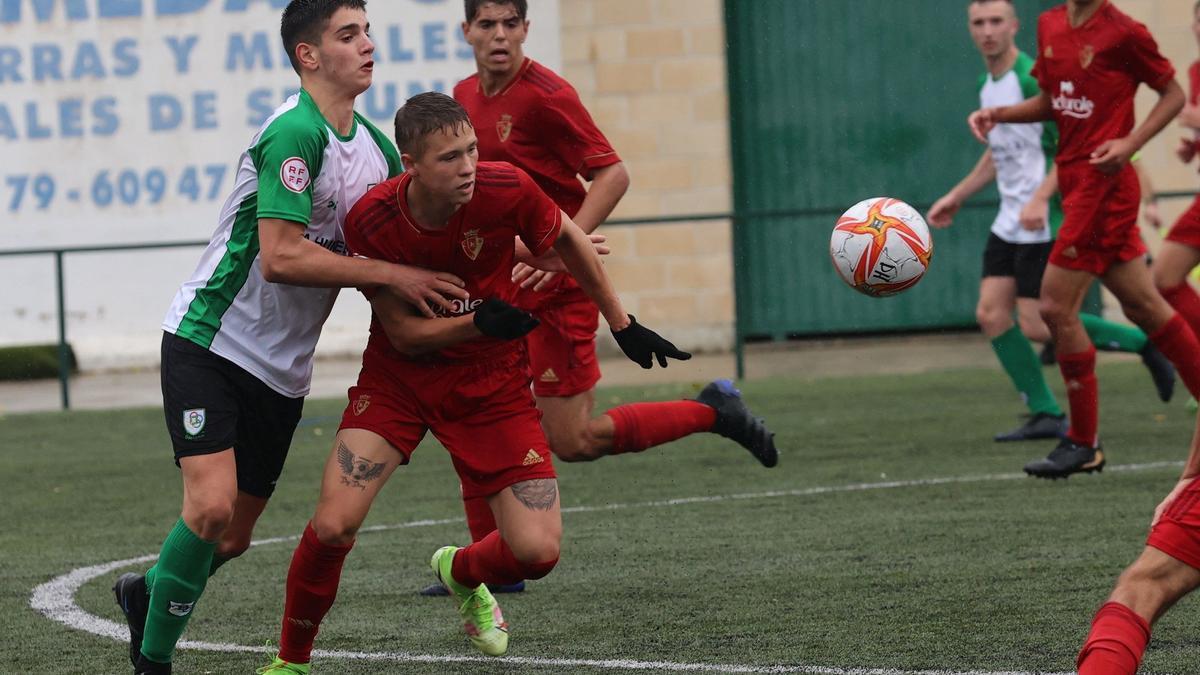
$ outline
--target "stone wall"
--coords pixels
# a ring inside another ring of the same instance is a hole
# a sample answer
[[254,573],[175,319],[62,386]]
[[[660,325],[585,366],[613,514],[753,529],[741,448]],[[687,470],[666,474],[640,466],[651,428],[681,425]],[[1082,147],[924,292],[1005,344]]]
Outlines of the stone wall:
[[[645,218],[729,212],[732,208],[723,6],[722,0],[561,0],[563,76],[571,82],[628,167],[633,184],[612,218]],[[709,351],[729,348],[733,333],[733,293],[730,226],[727,220],[603,227],[615,251],[606,264],[629,310],[682,346]]]

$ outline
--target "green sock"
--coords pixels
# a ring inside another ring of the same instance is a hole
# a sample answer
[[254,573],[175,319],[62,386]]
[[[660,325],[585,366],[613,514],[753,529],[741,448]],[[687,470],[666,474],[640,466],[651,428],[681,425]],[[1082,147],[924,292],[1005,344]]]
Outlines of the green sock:
[[195,535],[180,518],[164,542],[158,561],[148,579],[153,579],[149,608],[142,645],[142,654],[150,660],[161,663],[171,662],[176,644],[184,630],[196,603],[203,592],[208,578],[216,542],[207,542]]
[[1027,338],[1023,335],[1016,325],[990,342],[1002,366],[1032,413],[1063,414],[1053,394],[1046,383],[1039,360]]
[[1146,334],[1139,328],[1108,321],[1098,316],[1087,313],[1080,313],[1079,317],[1093,345],[1100,350],[1138,353],[1144,348],[1148,340]]
[[[232,557],[222,557],[212,553],[212,565],[209,566],[209,577],[217,573],[217,569],[221,569],[221,566],[233,559]],[[146,570],[146,590],[154,589],[154,580],[158,572],[158,566],[156,565]]]

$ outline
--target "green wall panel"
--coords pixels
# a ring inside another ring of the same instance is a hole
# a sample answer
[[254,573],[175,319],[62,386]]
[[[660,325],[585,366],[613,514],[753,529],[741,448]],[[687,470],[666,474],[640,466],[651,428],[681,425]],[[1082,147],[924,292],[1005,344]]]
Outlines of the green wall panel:
[[[867,196],[893,196],[909,202],[922,211],[968,172],[985,148],[969,135],[964,119],[978,105],[976,82],[984,66],[967,33],[967,3],[944,0],[726,0],[734,201],[739,218],[734,229],[739,334],[746,337],[899,330],[973,325],[981,255],[994,208],[963,209],[950,230],[934,230],[935,252],[930,272],[917,287],[899,296],[879,299],[861,296],[840,282],[828,260],[828,242],[837,214]],[[1032,51],[1037,11],[1049,2],[1020,0],[1015,3],[1024,22],[1017,42]],[[782,216],[770,213],[796,210],[820,215]],[[984,202],[996,199],[993,188],[975,198]]]

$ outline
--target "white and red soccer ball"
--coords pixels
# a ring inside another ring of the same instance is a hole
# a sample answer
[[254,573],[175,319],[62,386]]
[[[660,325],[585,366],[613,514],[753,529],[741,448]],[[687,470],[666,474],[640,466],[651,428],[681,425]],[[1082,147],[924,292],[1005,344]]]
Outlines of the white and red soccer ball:
[[916,210],[899,199],[878,197],[861,201],[848,209],[838,220],[831,237],[830,254],[834,266],[842,280],[859,292],[875,297],[892,295],[913,287],[928,270],[933,250],[931,234],[926,222]]

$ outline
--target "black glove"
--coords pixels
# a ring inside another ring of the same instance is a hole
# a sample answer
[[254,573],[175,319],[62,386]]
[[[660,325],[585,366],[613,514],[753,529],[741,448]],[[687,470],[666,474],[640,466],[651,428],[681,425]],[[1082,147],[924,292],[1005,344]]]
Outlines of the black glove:
[[691,358],[691,354],[679,350],[670,342],[651,330],[637,323],[634,315],[629,315],[630,323],[626,328],[612,333],[617,343],[625,355],[631,360],[645,369],[651,369],[655,356],[661,368],[667,366],[667,357],[682,360],[687,360]]
[[540,322],[530,314],[494,297],[489,297],[483,301],[474,313],[473,320],[474,324],[483,335],[506,340],[516,339],[524,336],[538,326]]

